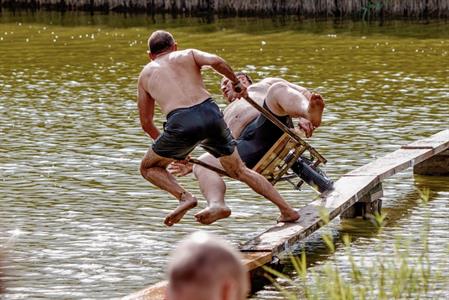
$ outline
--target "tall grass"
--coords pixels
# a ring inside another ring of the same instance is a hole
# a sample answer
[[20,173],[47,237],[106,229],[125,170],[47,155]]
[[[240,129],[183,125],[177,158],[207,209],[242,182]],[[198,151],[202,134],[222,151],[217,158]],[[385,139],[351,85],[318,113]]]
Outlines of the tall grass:
[[[380,255],[376,257],[370,257],[368,262],[353,255],[351,249],[351,237],[345,234],[342,238],[345,249],[345,257],[349,263],[350,269],[344,272],[335,265],[327,262],[319,271],[309,270],[307,266],[307,259],[304,252],[298,257],[290,257],[295,274],[300,280],[295,279],[268,268],[266,275],[288,300],[295,300],[301,298],[290,288],[302,290],[306,299],[408,299],[435,298],[435,294],[438,289],[435,285],[446,286],[449,282],[449,278],[442,274],[448,271],[431,263],[428,242],[428,233],[430,229],[430,215],[428,210],[423,228],[420,234],[420,250],[416,251],[416,245],[406,238],[397,238],[393,248],[394,255]],[[330,252],[334,252],[336,247],[330,235],[324,234],[322,238]],[[427,205],[431,193],[429,189],[418,190],[423,204]],[[382,231],[385,217],[377,215],[373,219],[378,231]],[[287,283],[288,289],[273,277],[278,277]],[[323,222],[327,220],[325,213],[321,213]],[[410,249],[412,243],[414,251],[412,256]]]

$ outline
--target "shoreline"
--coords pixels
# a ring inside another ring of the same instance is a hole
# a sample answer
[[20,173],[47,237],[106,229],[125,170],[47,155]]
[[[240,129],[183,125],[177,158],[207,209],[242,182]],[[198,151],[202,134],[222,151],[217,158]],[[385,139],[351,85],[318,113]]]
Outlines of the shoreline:
[[254,1],[250,7],[246,1],[214,0],[179,1],[149,0],[81,0],[77,1],[71,0],[0,0],[0,8],[6,8],[10,10],[29,10],[36,11],[41,10],[62,11],[115,12],[145,14],[169,14],[189,17],[215,15],[226,17],[253,16],[258,17],[283,16],[296,16],[306,18],[354,18],[366,20],[376,19],[392,19],[396,18],[418,20],[433,18],[449,18],[449,2],[444,1],[432,2],[421,0],[395,0],[391,1],[381,0],[340,0],[316,2],[296,0],[290,1]]

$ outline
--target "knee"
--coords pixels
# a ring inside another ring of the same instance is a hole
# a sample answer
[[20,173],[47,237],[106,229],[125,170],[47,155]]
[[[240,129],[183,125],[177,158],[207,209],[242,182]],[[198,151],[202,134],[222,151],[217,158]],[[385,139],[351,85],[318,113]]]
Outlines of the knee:
[[220,175],[219,175],[213,171],[198,165],[194,165],[193,168],[193,173],[196,179],[201,180],[211,179],[213,178],[220,177]]
[[270,86],[267,92],[267,99],[274,98],[278,97],[280,92],[281,93],[287,90],[289,85],[284,82],[277,82]]
[[144,158],[141,162],[140,167],[140,172],[142,176],[142,177],[146,178],[150,176],[151,176],[151,166],[147,160],[145,159]]
[[193,170],[192,171],[196,179],[197,178],[200,176],[201,176],[202,172],[203,172],[204,168],[198,165],[194,165],[193,168]]
[[274,83],[274,84],[270,86],[270,90],[277,91],[275,90],[282,89],[287,89],[289,87],[287,83],[285,82],[278,82]]
[[289,87],[286,83],[282,82],[277,82],[275,83],[269,87],[265,100],[268,103],[266,104],[271,103],[271,105],[276,105],[279,99],[285,98]]

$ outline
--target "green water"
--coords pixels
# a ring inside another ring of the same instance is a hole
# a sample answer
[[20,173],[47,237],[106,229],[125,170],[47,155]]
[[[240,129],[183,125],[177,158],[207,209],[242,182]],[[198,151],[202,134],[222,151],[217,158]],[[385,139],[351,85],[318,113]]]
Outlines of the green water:
[[[151,30],[166,28],[173,33],[181,48],[193,47],[221,55],[236,69],[247,70],[256,80],[266,77],[281,77],[322,93],[326,100],[324,122],[310,142],[329,160],[326,170],[333,179],[409,142],[448,128],[449,104],[449,25],[441,22],[426,24],[399,22],[365,24],[360,22],[300,21],[293,19],[236,19],[214,20],[137,16],[40,13],[33,14],[1,12],[0,20],[0,244],[7,255],[7,299],[108,299],[120,297],[163,279],[168,254],[176,242],[188,233],[200,229],[214,232],[235,244],[244,242],[274,223],[278,213],[275,207],[240,183],[228,180],[227,200],[233,212],[230,218],[209,226],[198,225],[190,212],[179,225],[167,229],[162,222],[165,215],[176,206],[176,201],[143,180],[138,171],[141,158],[151,143],[140,128],[135,101],[137,75],[147,62],[146,39]],[[336,238],[344,232],[356,236],[351,246],[355,255],[365,257],[387,254],[391,249],[375,249],[379,241],[392,244],[397,236],[413,237],[419,235],[424,221],[422,209],[418,204],[416,187],[430,186],[434,192],[431,198],[430,256],[433,262],[447,264],[449,199],[449,178],[415,177],[408,171],[385,181],[384,209],[389,215],[386,231],[375,235],[365,222],[332,223],[330,228]],[[324,251],[319,235],[313,235],[305,244],[317,270],[328,260],[336,264],[344,271],[349,268],[341,247],[333,254]],[[279,185],[282,195],[297,208],[303,206],[316,196],[311,191],[293,192],[288,185]],[[219,76],[206,69],[204,76],[206,85],[222,107],[226,106],[217,89]],[[281,299],[282,295],[270,286],[254,295],[254,299]],[[181,183],[199,196],[198,186],[190,177],[181,179]],[[161,124],[164,118],[158,113],[156,123]],[[206,202],[200,199],[200,209]]]

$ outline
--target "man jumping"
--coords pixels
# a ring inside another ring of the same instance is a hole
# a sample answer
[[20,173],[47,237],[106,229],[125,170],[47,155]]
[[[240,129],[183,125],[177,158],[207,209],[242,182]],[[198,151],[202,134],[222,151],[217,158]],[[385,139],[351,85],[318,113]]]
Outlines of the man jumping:
[[[281,212],[280,221],[287,222],[296,221],[300,215],[288,204],[263,176],[247,168],[243,163],[235,149],[235,143],[219,109],[205,88],[201,75],[201,67],[210,66],[228,79],[235,97],[241,97],[246,93],[246,89],[242,86],[229,65],[221,57],[194,49],[178,50],[172,35],[165,31],[155,31],[150,37],[148,43],[151,62],[145,66],[140,74],[138,82],[138,105],[141,124],[144,131],[155,141],[142,160],[140,170],[142,175],[145,179],[176,197],[179,201],[179,205],[174,211],[167,215],[164,222],[168,227],[180,221],[186,212],[197,205],[197,199],[178,184],[174,176],[166,170],[167,165],[176,160],[184,160],[196,146],[200,145],[214,157],[218,159],[223,168],[230,176],[247,184],[255,191],[275,204]],[[167,121],[164,126],[164,131],[161,135],[153,121],[155,104],[159,105],[162,111],[167,117]],[[236,92],[236,86],[240,87],[241,93]]]

